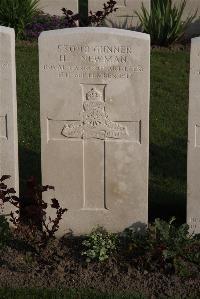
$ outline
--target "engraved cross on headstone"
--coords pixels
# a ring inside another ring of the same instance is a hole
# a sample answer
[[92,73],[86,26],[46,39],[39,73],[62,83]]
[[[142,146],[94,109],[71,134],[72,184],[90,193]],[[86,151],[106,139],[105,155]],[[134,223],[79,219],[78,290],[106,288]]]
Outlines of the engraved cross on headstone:
[[109,117],[106,111],[105,92],[106,84],[100,84],[93,85],[86,84],[82,84],[83,97],[82,114],[81,121],[67,121],[62,129],[61,134],[67,138],[74,139],[74,138],[83,139],[83,186],[84,190],[83,209],[88,210],[103,210],[107,209],[105,196],[106,192],[106,182],[105,177],[106,165],[105,161],[106,147],[106,142],[109,140],[124,139],[128,139],[129,135],[128,128],[121,123],[123,122],[117,121],[113,122]]

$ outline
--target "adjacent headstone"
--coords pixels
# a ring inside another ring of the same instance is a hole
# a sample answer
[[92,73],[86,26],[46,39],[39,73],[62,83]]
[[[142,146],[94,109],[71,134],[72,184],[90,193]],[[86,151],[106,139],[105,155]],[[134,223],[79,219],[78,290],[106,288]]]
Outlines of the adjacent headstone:
[[[197,13],[195,18],[192,22],[192,23],[188,25],[186,30],[185,34],[187,38],[200,35],[200,1],[198,0],[187,0],[186,3],[185,9],[183,10],[182,21],[184,21],[190,16],[194,15],[197,10]],[[172,3],[179,7],[182,3],[184,1],[180,0],[173,0]]]
[[[150,11],[151,0],[116,0],[116,2],[117,2],[115,7],[118,8],[116,12],[114,12],[107,17],[106,25],[110,27],[115,27],[123,29],[136,28],[139,26],[140,22],[139,23],[139,18],[136,16],[135,11],[141,12],[141,7],[143,2],[145,8],[149,11]],[[88,11],[96,12],[100,10],[103,10],[103,5],[108,2],[105,0],[88,0]]]
[[192,39],[191,45],[190,70],[190,81],[189,104],[189,109],[188,132],[188,154],[187,183],[187,223],[189,224],[191,232],[200,233],[200,185],[199,181],[200,173],[200,37]]
[[[17,113],[16,90],[16,78],[15,55],[15,34],[13,29],[5,27],[0,26],[0,176],[5,175],[11,175],[11,180],[6,182],[15,189],[18,194],[18,145],[17,122]],[[8,211],[10,207],[6,207],[6,211]]]
[[[105,28],[73,28],[46,32],[42,33],[39,39],[40,74],[41,116],[42,156],[42,169],[43,185],[49,184],[56,187],[54,195],[62,206],[69,209],[61,222],[60,234],[72,230],[76,235],[90,232],[93,227],[100,225],[111,231],[121,231],[127,227],[141,227],[147,222],[148,214],[148,169],[149,135],[149,117],[150,43],[149,35],[125,30]],[[50,208],[47,215],[53,216]],[[45,200],[51,198],[46,193]]]
[[47,13],[51,15],[63,15],[62,8],[67,8],[65,9],[69,10],[73,11],[73,13],[78,13],[78,1],[80,0],[44,0],[40,0],[39,3],[39,8],[46,13]]

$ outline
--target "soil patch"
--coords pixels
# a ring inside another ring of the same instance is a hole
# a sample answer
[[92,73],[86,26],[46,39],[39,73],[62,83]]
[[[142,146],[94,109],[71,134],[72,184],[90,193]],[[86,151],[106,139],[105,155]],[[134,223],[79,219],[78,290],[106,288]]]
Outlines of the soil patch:
[[82,249],[82,238],[77,238],[68,237],[58,240],[54,240],[48,247],[38,254],[30,247],[16,239],[12,240],[9,245],[2,250],[0,261],[0,287],[19,288],[71,288],[82,289],[86,288],[95,289],[101,292],[121,293],[126,292],[131,293],[142,293],[149,298],[167,298],[175,296],[180,296],[180,298],[200,298],[200,274],[195,275],[195,277],[185,278],[178,277],[174,275],[166,275],[162,273],[149,273],[146,271],[143,273],[137,270],[131,262],[131,260],[125,260],[118,254],[101,263],[95,262],[87,264],[80,253]]

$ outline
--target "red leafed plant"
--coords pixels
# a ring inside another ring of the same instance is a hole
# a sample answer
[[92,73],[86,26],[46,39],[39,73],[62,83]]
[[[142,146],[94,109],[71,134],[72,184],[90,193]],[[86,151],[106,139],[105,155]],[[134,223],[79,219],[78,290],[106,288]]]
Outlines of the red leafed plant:
[[119,8],[116,8],[115,6],[117,2],[113,0],[106,1],[108,2],[103,4],[103,9],[102,11],[98,11],[94,13],[91,11],[89,12],[88,21],[89,24],[87,25],[97,26],[97,27],[101,25],[107,16],[114,12]]
[[113,0],[110,0],[103,4],[103,10],[95,12],[95,13],[90,10],[89,13],[89,15],[86,22],[85,20],[84,24],[82,24],[82,22],[81,18],[79,14],[75,14],[70,10],[65,9],[67,8],[62,8],[62,11],[65,16],[65,21],[66,19],[68,26],[66,27],[76,27],[77,25],[76,21],[77,22],[78,20],[80,25],[91,26],[101,26],[106,17],[117,10],[118,8],[115,7],[117,2]]
[[44,186],[38,186],[34,177],[31,177],[27,182],[27,191],[25,195],[17,198],[14,188],[9,188],[4,182],[11,177],[7,175],[3,175],[0,180],[0,196],[2,211],[5,203],[9,203],[15,207],[15,211],[12,211],[9,215],[9,221],[13,223],[17,231],[23,232],[23,235],[33,239],[38,232],[40,232],[40,243],[42,244],[46,243],[46,241],[55,236],[56,231],[59,229],[59,223],[63,215],[67,210],[66,208],[61,208],[58,201],[54,198],[51,199],[51,208],[56,209],[56,215],[55,220],[48,216],[48,221],[46,215],[46,210],[48,205],[42,198],[42,193],[51,189],[55,190],[54,187],[48,185]]

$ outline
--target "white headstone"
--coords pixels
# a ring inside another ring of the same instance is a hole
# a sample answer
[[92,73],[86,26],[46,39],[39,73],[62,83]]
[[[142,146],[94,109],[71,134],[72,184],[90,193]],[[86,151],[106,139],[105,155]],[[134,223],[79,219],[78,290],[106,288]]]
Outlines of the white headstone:
[[[136,28],[137,28],[140,23],[139,18],[136,16],[135,11],[140,12],[141,14],[141,10],[142,2],[148,11],[150,11],[150,6],[151,0],[116,0],[117,3],[116,3],[115,7],[118,8],[116,12],[114,12],[107,17],[108,22],[107,20],[106,24],[110,27],[118,27],[123,29]],[[108,2],[107,1],[109,0],[88,0],[88,12],[92,11],[93,13],[99,11],[103,10],[103,4]]]
[[200,176],[200,37],[192,39],[191,45],[190,68],[190,81],[189,104],[189,109],[188,132],[188,154],[187,183],[187,223],[189,224],[191,232],[200,233],[200,185],[198,180]]
[[45,12],[46,13],[53,15],[63,15],[62,8],[65,8],[69,10],[73,11],[73,13],[78,13],[78,0],[40,0],[39,3],[39,8]]
[[149,35],[119,29],[101,28],[77,28],[52,31],[42,33],[39,39],[40,74],[41,116],[42,156],[42,170],[43,184],[49,184],[55,186],[56,190],[55,195],[62,207],[69,209],[62,221],[59,233],[65,233],[70,229],[76,234],[89,233],[93,227],[100,225],[111,231],[120,231],[137,223],[142,225],[147,223],[148,207],[148,167],[149,145],[149,104],[150,58],[150,42]]
[[[198,0],[187,0],[186,3],[186,5],[183,11],[182,17],[182,21],[184,21],[189,17],[194,15],[197,10],[197,14],[195,18],[192,22],[192,23],[188,25],[186,30],[185,34],[187,38],[189,37],[196,36],[200,34],[200,1]],[[183,1],[181,0],[173,0],[172,3],[178,7],[182,4]]]
[[16,90],[16,78],[15,55],[15,34],[13,29],[5,27],[0,26],[0,176],[5,175],[11,175],[11,180],[6,182],[11,186],[18,192],[19,185],[18,178],[18,145],[17,122],[17,113]]

